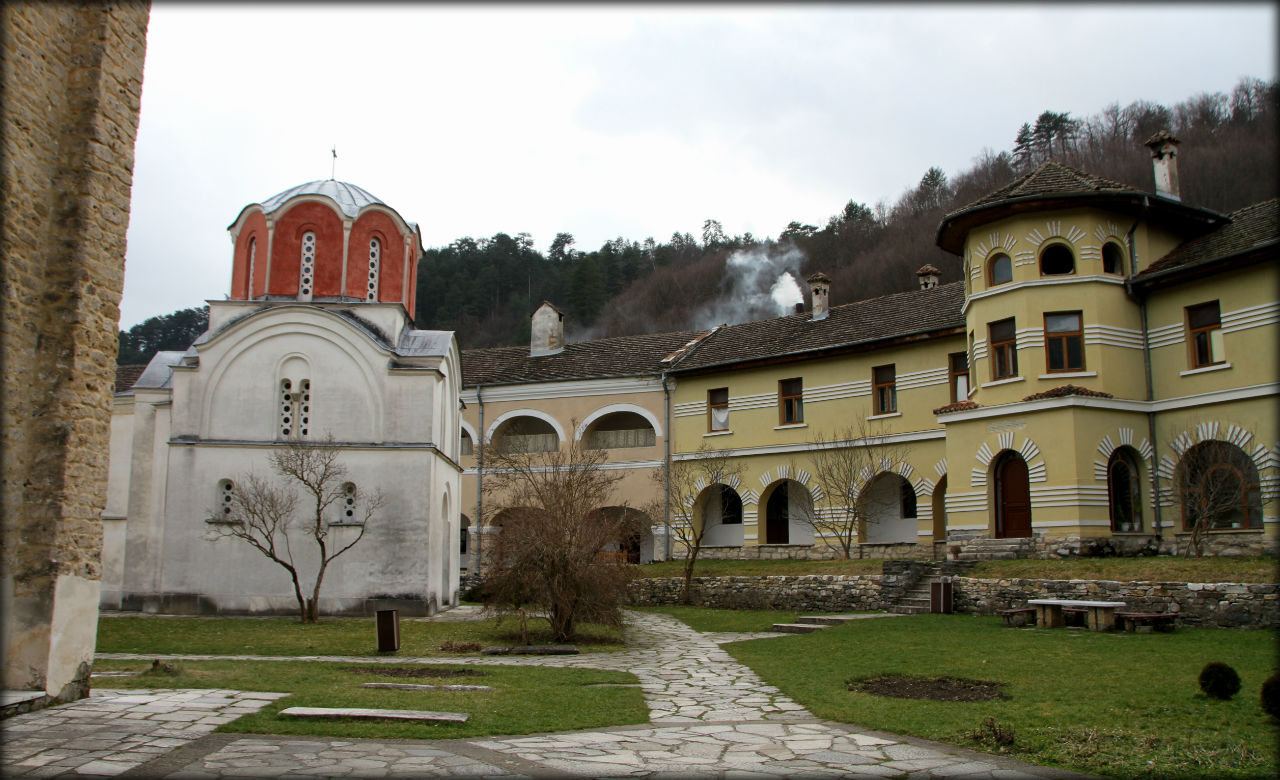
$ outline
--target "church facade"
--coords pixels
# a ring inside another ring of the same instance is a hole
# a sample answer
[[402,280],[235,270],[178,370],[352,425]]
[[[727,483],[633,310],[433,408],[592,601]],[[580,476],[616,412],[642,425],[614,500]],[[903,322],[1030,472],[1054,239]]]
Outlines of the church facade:
[[[318,608],[324,614],[370,614],[374,609],[396,608],[407,614],[425,614],[456,603],[459,536],[459,426],[460,358],[453,332],[415,330],[410,319],[421,243],[419,229],[368,192],[332,179],[302,185],[245,208],[229,228],[235,257],[228,299],[210,301],[209,329],[185,352],[159,352],[129,389],[117,393],[112,425],[110,489],[104,520],[104,608],[166,612],[289,613],[299,609],[287,571],[244,541],[223,533],[243,519],[231,507],[252,476],[282,485],[287,481],[271,470],[270,454],[295,446],[333,450],[346,474],[328,487],[342,494],[324,509],[319,528],[330,553],[361,537],[326,570]],[[306,518],[304,495],[287,534],[307,595],[320,555]],[[380,504],[366,522],[364,507],[377,495]]]

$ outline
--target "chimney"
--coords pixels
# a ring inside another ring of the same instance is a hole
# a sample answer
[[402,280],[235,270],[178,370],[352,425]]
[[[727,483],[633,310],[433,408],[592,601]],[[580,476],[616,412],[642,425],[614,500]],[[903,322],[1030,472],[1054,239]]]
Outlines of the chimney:
[[796,303],[794,307],[794,314],[803,314],[805,309],[804,303],[802,301]]
[[564,315],[551,303],[544,301],[532,315],[531,324],[530,356],[554,355],[563,351],[563,321]]
[[924,290],[936,288],[939,284],[940,274],[940,270],[931,264],[927,264],[919,269],[915,274],[918,276],[920,289]]
[[1157,195],[1180,201],[1176,155],[1179,142],[1168,130],[1160,130],[1143,144],[1152,150]]
[[826,275],[820,272],[816,272],[807,278],[810,287],[812,304],[811,309],[811,322],[826,319],[828,315],[830,280]]

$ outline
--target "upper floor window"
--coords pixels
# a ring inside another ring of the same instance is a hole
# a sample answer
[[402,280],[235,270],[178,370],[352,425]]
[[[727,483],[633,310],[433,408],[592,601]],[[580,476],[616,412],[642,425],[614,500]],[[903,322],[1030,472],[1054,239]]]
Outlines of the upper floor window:
[[1065,244],[1057,243],[1045,248],[1040,257],[1040,271],[1042,275],[1068,275],[1074,273],[1074,254]]
[[1018,372],[1016,348],[1016,342],[1015,319],[1009,318],[989,325],[989,336],[992,379],[1000,379],[1017,376]]
[[727,387],[708,390],[708,430],[713,432],[729,430],[729,400]]
[[1012,260],[1007,254],[998,254],[991,259],[988,264],[988,281],[991,286],[1007,283],[1012,281]]
[[300,275],[298,299],[305,301],[311,300],[314,281],[315,266],[317,249],[317,238],[314,232],[309,231],[304,233],[302,237]]
[[616,412],[604,416],[593,425],[587,434],[588,446],[593,449],[608,449],[653,446],[656,441],[656,431],[642,415],[632,412]]
[[782,424],[802,423],[803,421],[802,378],[793,378],[779,381],[779,390],[780,418]]
[[1102,251],[1103,267],[1104,273],[1122,275],[1125,273],[1124,266],[1124,253],[1118,245],[1111,242],[1104,244]]
[[366,301],[376,301],[378,297],[379,274],[381,247],[379,239],[371,238],[369,248],[369,255]]
[[508,453],[521,453],[554,452],[559,448],[559,437],[555,429],[546,421],[532,417],[518,417],[505,424],[496,437],[499,450]]
[[1051,372],[1084,370],[1083,336],[1080,312],[1045,313],[1045,342],[1047,370]]
[[1218,300],[1189,307],[1186,309],[1192,355],[1192,363],[1195,368],[1217,364],[1224,361],[1224,351],[1221,327],[1220,307]]
[[951,401],[956,402],[967,400],[969,392],[969,369],[968,354],[964,352],[952,353],[948,356],[948,366]]
[[895,364],[873,368],[873,386],[874,408],[876,414],[883,414],[897,411],[896,400],[896,373]]

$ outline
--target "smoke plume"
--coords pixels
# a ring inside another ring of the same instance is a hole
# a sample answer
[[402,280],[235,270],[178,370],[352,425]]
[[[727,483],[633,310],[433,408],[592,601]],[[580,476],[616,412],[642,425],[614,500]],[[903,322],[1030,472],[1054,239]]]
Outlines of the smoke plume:
[[719,324],[733,324],[782,316],[794,313],[796,304],[804,302],[803,289],[797,279],[800,267],[805,258],[805,254],[791,244],[771,248],[756,246],[735,251],[726,261],[724,279],[716,299],[698,309],[691,319],[693,328],[709,328]]

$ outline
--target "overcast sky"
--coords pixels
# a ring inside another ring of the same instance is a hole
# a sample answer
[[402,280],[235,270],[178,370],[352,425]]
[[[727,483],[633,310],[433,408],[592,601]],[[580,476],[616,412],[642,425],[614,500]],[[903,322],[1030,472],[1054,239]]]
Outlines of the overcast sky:
[[1241,76],[1276,78],[1276,10],[1272,4],[928,4],[539,6],[178,4],[156,0],[152,6],[137,146],[121,326],[225,296],[229,288],[232,249],[225,229],[244,207],[305,181],[329,178],[336,145],[336,178],[361,186],[421,227],[425,246],[444,246],[459,237],[528,232],[543,252],[559,231],[572,233],[584,252],[614,237],[667,240],[675,230],[700,236],[703,219],[719,219],[726,233],[776,237],[791,219],[821,225],[847,201],[894,200],[933,164],[954,175],[985,149],[1008,150],[1018,127],[1048,108],[1084,118],[1111,103],[1147,99],[1171,105],[1199,92],[1229,91]]

